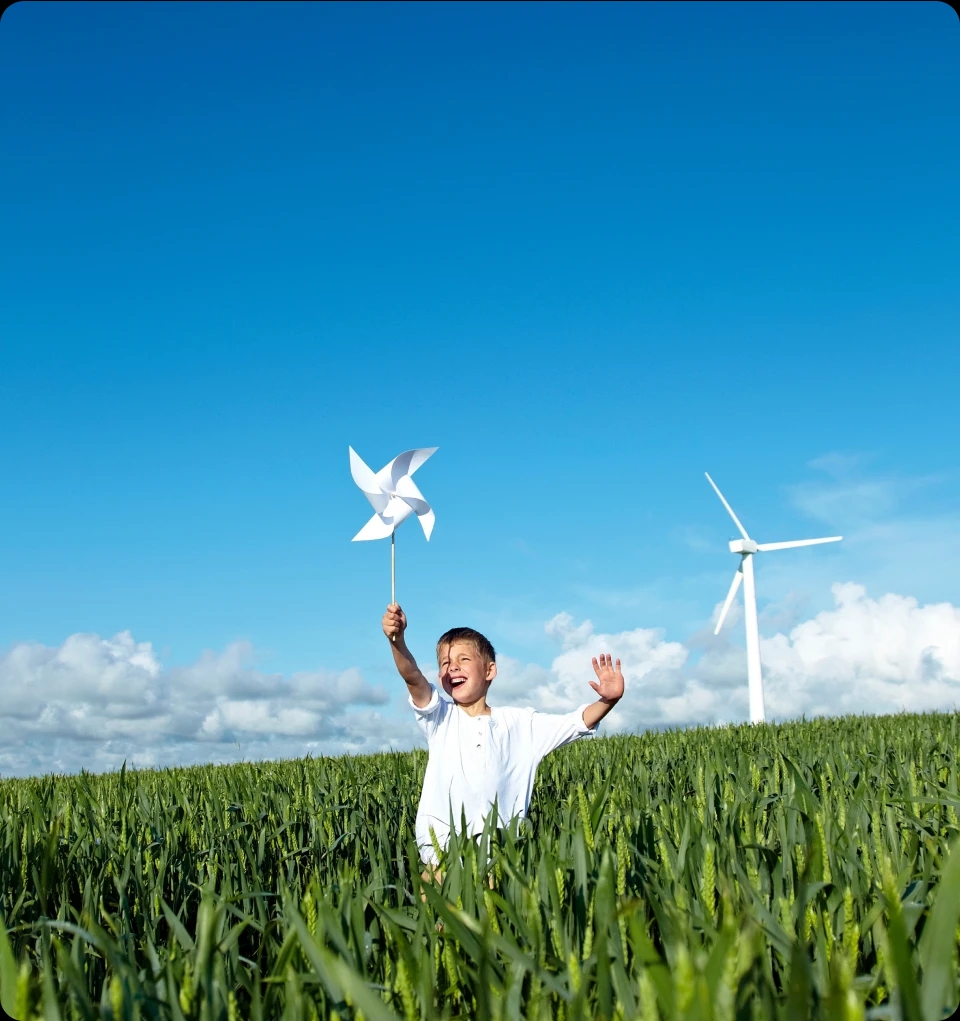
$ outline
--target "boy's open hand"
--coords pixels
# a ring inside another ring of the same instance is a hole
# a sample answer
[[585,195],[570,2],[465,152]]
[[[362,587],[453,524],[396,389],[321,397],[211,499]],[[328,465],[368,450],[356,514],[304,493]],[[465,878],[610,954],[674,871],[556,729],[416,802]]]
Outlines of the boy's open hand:
[[382,619],[382,626],[384,633],[392,642],[396,642],[401,637],[407,626],[407,620],[404,613],[398,603],[389,604]]
[[609,654],[601,654],[598,658],[591,659],[593,667],[599,682],[589,681],[591,686],[603,701],[613,703],[622,697],[624,689],[624,680],[619,659],[614,662]]

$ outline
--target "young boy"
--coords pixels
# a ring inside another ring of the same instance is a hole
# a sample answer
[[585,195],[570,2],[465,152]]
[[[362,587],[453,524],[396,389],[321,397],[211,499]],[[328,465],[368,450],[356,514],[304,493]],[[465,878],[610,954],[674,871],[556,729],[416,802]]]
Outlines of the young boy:
[[456,826],[464,814],[471,835],[482,832],[485,817],[497,801],[501,823],[528,812],[537,765],[549,752],[582,736],[593,735],[598,724],[623,695],[624,683],[619,661],[605,654],[591,661],[598,680],[589,682],[600,698],[567,714],[545,714],[530,708],[489,707],[485,695],[497,673],[494,648],[484,636],[469,628],[455,628],[442,635],[437,645],[440,684],[453,702],[445,701],[420,670],[403,640],[408,620],[396,603],[388,605],[382,621],[383,631],[390,640],[395,663],[408,688],[410,701],[428,743],[428,761],[414,831],[422,860],[435,867],[438,863],[431,836],[431,827],[442,849],[447,845],[451,812]]

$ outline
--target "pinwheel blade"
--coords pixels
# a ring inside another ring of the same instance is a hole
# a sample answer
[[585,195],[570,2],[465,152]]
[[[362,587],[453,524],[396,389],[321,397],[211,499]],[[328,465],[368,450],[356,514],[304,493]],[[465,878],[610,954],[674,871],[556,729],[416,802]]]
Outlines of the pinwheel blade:
[[360,541],[380,539],[385,538],[391,535],[394,529],[394,524],[386,522],[379,515],[374,514],[359,532],[354,536],[352,541]]
[[397,496],[393,496],[381,516],[388,524],[391,524],[394,529],[401,523],[414,513],[414,508],[404,500]]
[[407,475],[401,477],[397,483],[395,491],[397,496],[412,507],[418,513],[422,513],[429,509],[429,505],[416,485],[410,477]]
[[398,482],[396,488],[397,496],[410,506],[417,515],[428,542],[434,525],[435,517],[431,508],[414,482],[409,476],[402,476]]
[[396,492],[396,485],[402,477],[412,475],[438,448],[415,448],[404,452],[398,455],[375,475],[377,483],[385,492]]
[[376,475],[372,471],[352,448],[348,447],[350,459],[351,474],[356,484],[364,493],[376,512],[381,513],[386,507],[389,501],[389,495],[385,493],[378,483]]
[[717,622],[715,629],[714,634],[718,635],[743,578],[742,568],[738,568],[736,572]]
[[417,512],[417,516],[422,528],[427,542],[430,539],[435,522],[435,516],[433,511],[428,506],[425,512]]

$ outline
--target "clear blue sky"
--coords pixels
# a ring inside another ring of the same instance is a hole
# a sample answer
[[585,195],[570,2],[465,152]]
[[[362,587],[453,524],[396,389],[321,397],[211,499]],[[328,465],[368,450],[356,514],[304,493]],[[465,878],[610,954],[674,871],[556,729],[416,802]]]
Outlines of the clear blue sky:
[[830,603],[830,582],[849,580],[926,599],[957,601],[958,545],[899,543],[956,524],[960,290],[960,21],[946,4],[196,4],[19,2],[3,14],[0,34],[0,649],[25,640],[57,645],[70,633],[131,631],[175,665],[245,637],[274,671],[358,666],[378,684],[390,676],[378,619],[389,594],[388,544],[349,542],[371,512],[348,475],[348,443],[375,469],[408,446],[440,446],[416,479],[438,515],[429,546],[413,522],[398,533],[399,593],[424,649],[443,628],[470,622],[524,661],[550,659],[543,621],[564,610],[606,631],[656,625],[680,641],[707,621],[735,566],[725,544],[733,529],[702,476],[708,469],[761,542],[843,531],[852,541],[757,566],[761,599],[784,598],[800,584],[813,610]]

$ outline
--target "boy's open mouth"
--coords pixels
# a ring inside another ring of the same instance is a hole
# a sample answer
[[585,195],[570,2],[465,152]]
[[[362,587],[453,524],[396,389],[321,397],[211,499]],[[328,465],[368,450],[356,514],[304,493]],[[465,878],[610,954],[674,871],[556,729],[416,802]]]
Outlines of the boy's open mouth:
[[466,678],[460,677],[450,677],[450,684],[452,688],[458,687],[466,682]]

